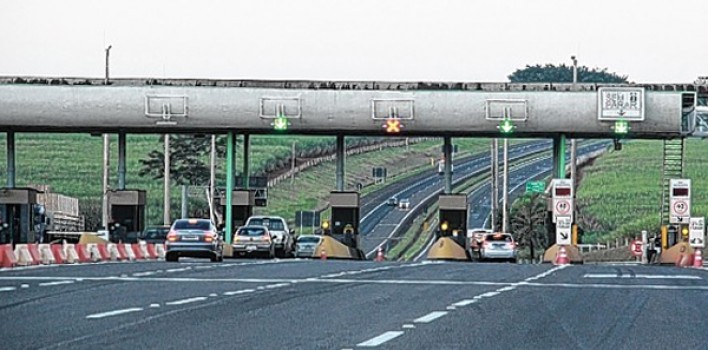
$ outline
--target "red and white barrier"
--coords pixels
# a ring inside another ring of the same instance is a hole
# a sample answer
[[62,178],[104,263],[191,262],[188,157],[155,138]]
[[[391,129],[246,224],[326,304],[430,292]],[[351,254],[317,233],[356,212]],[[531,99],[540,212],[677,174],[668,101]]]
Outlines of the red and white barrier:
[[146,256],[151,259],[158,259],[158,255],[155,249],[155,245],[153,244],[145,244],[145,246]]
[[64,248],[61,244],[51,244],[51,250],[53,254],[55,260],[57,264],[62,264],[66,263],[66,259],[67,260]]
[[75,248],[75,244],[64,244],[64,253],[66,257],[66,263],[72,264],[80,262],[80,258]]
[[0,267],[13,267],[17,264],[17,260],[15,255],[12,249],[12,244],[6,244],[4,245],[0,245]]
[[84,263],[91,262],[91,256],[86,244],[75,244],[74,247],[76,252],[78,256],[78,262],[80,263]]
[[164,244],[155,244],[155,251],[157,255],[158,259],[160,259],[164,260],[166,256],[166,250]]
[[107,246],[106,244],[97,244],[97,248],[102,258],[102,260],[106,261],[111,260],[111,255],[108,251]]
[[16,265],[25,266],[39,264],[39,259],[35,260],[31,254],[29,249],[28,244],[16,244],[14,253],[17,259]]
[[133,252],[136,260],[141,260],[145,259],[145,256],[142,251],[141,246],[139,243],[132,243],[131,246]]
[[123,248],[123,253],[124,251],[126,255],[129,260],[132,261],[136,260],[136,256],[134,251],[132,247],[132,244],[128,243],[122,243],[124,244],[119,244],[119,248],[121,245]]
[[56,260],[51,249],[51,245],[49,244],[39,244],[38,247],[40,258],[41,263],[47,265],[56,263]]

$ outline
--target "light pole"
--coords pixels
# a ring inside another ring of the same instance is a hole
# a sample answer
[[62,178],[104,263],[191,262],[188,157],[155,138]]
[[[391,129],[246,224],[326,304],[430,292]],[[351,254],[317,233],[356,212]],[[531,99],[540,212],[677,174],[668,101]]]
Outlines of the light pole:
[[[104,132],[103,137],[103,170],[102,201],[102,227],[107,230],[109,221],[108,194],[109,173],[110,165],[110,134]],[[112,45],[109,45],[105,50],[105,74],[104,85],[109,86],[109,56]]]
[[[577,184],[577,143],[574,137],[571,141],[571,152],[570,156],[571,170],[571,181],[573,188],[573,194],[577,193],[576,192]],[[573,81],[572,90],[577,92],[577,80],[578,76],[577,67],[577,61],[576,56],[572,55],[571,59],[573,63]]]

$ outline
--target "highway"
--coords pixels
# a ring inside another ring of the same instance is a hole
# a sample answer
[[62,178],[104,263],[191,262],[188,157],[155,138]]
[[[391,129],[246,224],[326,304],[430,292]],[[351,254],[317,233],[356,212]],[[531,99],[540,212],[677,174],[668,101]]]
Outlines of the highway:
[[220,264],[194,260],[180,263],[161,262],[47,266],[0,271],[0,337],[3,349],[182,349],[199,348],[222,349],[352,349],[370,347],[390,349],[515,349],[620,348],[627,349],[708,348],[708,298],[708,270],[653,266],[617,265],[586,265],[568,266],[429,262],[413,263],[300,260],[232,260]]

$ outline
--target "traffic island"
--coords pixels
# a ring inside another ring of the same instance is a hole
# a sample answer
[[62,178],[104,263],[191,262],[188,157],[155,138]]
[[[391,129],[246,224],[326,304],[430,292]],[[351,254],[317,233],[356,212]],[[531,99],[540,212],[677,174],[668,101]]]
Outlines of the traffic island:
[[[565,246],[566,253],[569,259],[571,264],[583,264],[584,262],[583,255],[576,246],[570,245]],[[559,249],[559,245],[555,244],[550,247],[546,249],[544,255],[543,259],[543,263],[554,263]]]
[[461,260],[468,261],[470,260],[464,248],[461,246],[454,240],[450,237],[441,237],[432,245],[428,253],[427,260]]

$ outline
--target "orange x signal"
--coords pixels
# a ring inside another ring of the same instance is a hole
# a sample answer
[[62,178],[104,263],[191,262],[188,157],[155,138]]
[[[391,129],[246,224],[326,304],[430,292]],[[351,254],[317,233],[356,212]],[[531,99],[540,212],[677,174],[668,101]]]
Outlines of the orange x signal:
[[387,133],[399,133],[402,127],[402,126],[399,120],[395,119],[388,119],[386,123],[383,126],[386,130]]

